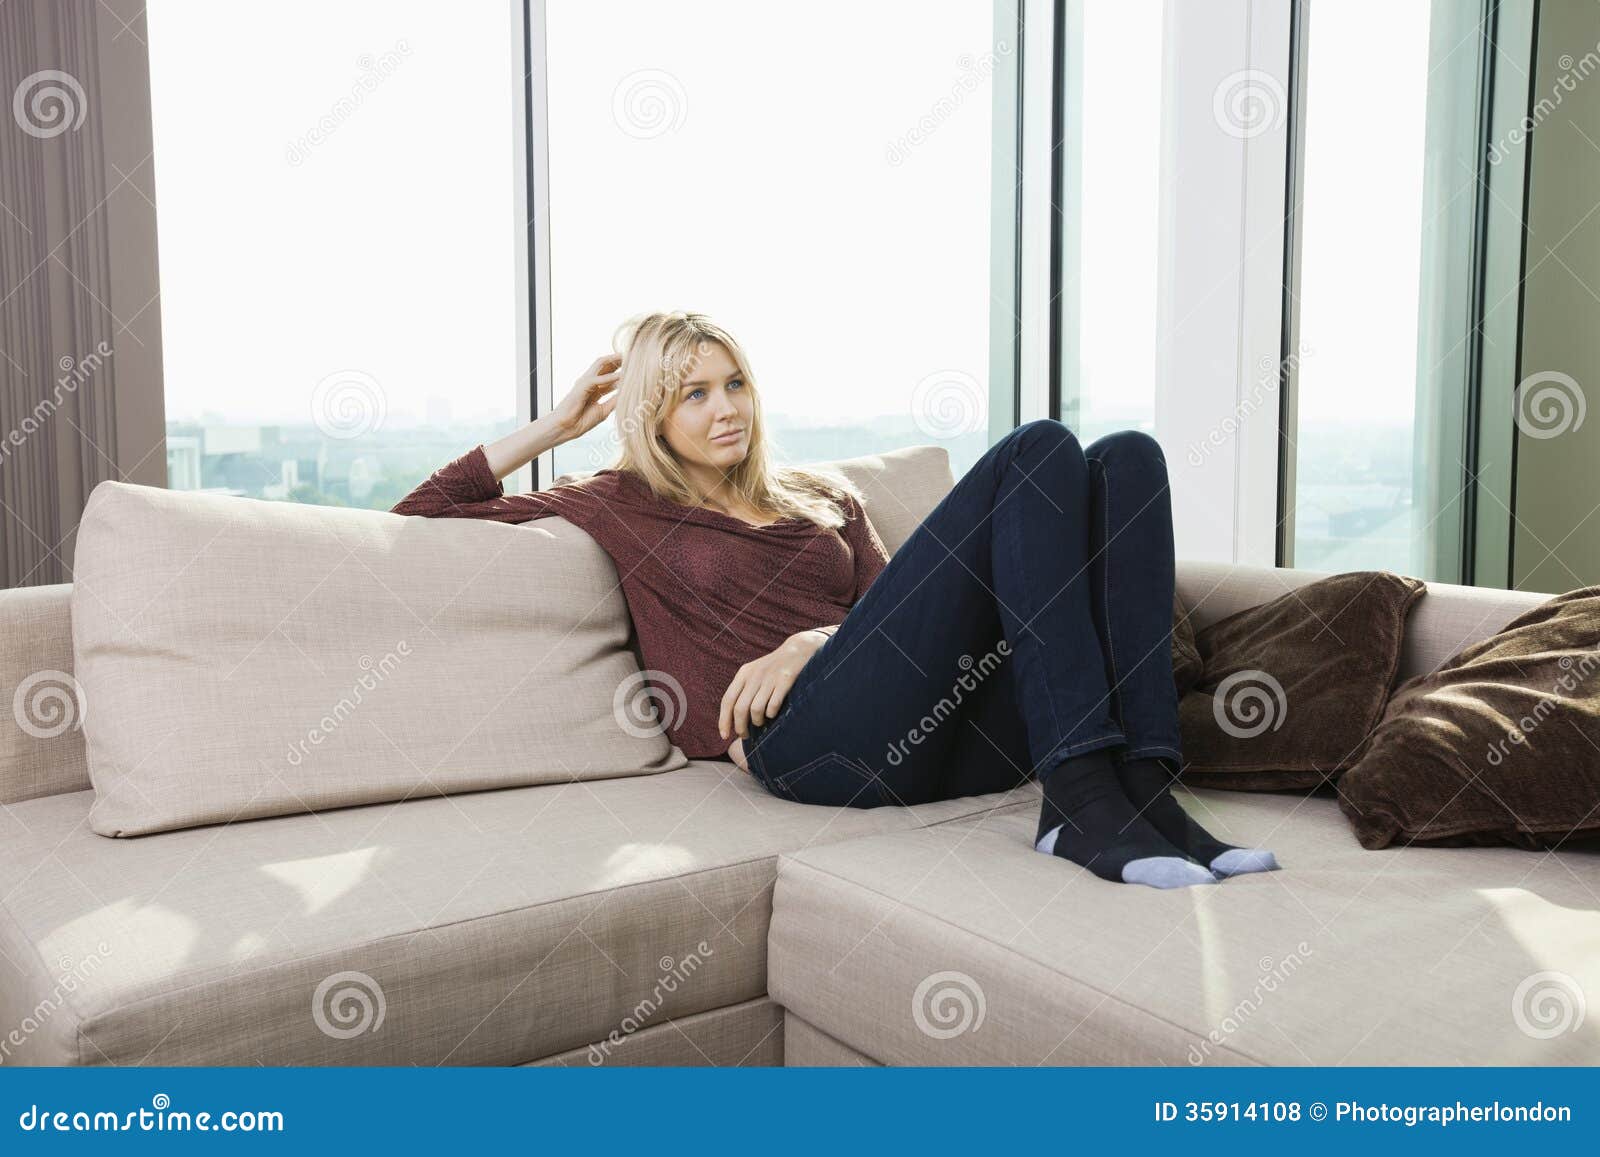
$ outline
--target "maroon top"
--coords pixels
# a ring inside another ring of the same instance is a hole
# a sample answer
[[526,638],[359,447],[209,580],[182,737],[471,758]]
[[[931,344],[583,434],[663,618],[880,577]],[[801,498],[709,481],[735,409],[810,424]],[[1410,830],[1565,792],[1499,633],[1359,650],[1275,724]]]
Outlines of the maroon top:
[[857,501],[844,499],[845,526],[826,531],[807,519],[789,516],[761,528],[710,508],[687,507],[655,495],[643,480],[630,473],[603,469],[583,480],[529,493],[505,495],[480,444],[435,472],[392,508],[392,513],[430,517],[464,517],[519,523],[561,515],[591,536],[615,562],[646,668],[663,673],[682,686],[686,702],[673,707],[676,696],[656,678],[670,739],[690,758],[723,758],[734,737],[722,741],[717,724],[722,698],[740,665],[776,650],[793,633],[840,622],[888,562],[888,552]]

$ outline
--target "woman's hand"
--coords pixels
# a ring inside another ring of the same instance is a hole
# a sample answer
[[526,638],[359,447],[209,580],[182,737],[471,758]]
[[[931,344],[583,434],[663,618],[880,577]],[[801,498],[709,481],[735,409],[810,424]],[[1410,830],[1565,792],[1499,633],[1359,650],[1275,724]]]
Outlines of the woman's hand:
[[588,432],[613,412],[618,396],[602,397],[615,389],[620,373],[621,357],[612,353],[597,358],[578,380],[572,390],[552,409],[502,438],[484,444],[486,460],[496,479],[502,479],[546,452]]
[[604,396],[614,390],[621,375],[621,356],[616,354],[606,354],[596,359],[578,379],[573,387],[551,411],[569,438],[575,439],[590,431],[613,412],[617,401],[617,395]]
[[719,713],[719,733],[724,740],[736,733],[742,739],[747,738],[750,724],[763,725],[775,715],[802,667],[829,638],[829,634],[821,630],[809,630],[792,635],[777,650],[741,666],[724,695]]

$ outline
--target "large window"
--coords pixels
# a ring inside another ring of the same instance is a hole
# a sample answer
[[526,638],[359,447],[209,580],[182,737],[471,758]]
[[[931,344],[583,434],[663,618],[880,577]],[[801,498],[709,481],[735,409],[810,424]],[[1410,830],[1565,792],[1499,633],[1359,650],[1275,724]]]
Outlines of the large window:
[[[551,366],[557,395],[602,351],[626,316],[653,309],[689,309],[711,314],[747,346],[781,461],[806,462],[931,443],[947,446],[958,476],[989,446],[991,394],[1011,413],[1012,382],[990,381],[992,294],[1006,301],[993,341],[1012,342],[1011,254],[997,253],[998,276],[991,271],[992,214],[1008,225],[1015,213],[1015,156],[1005,123],[996,136],[996,76],[1014,78],[1018,45],[988,4],[962,0],[822,0],[791,10],[733,0],[551,2],[546,9]],[[555,452],[556,473],[596,469],[611,460],[616,440],[609,424]]]
[[1298,412],[1286,441],[1292,502],[1285,516],[1288,561],[1299,567],[1331,571],[1384,568],[1434,580],[1504,582],[1504,528],[1497,552],[1486,552],[1511,474],[1503,380],[1512,372],[1520,240],[1521,160],[1485,148],[1495,122],[1522,108],[1529,87],[1519,65],[1532,19],[1529,6],[1471,4],[1352,0],[1310,7],[1304,38],[1299,261],[1291,283],[1298,336],[1290,357]]
[[1163,78],[1157,69],[1148,83],[1130,84],[1126,62],[1143,58],[1161,61],[1165,0],[1069,0],[1064,86],[1063,175],[1063,273],[1059,308],[1062,316],[1061,417],[1086,444],[1113,430],[1155,427],[1156,365],[1159,341],[1157,326],[1163,127]]
[[385,509],[435,467],[469,446],[513,429],[526,387],[518,311],[518,109],[523,89],[517,4],[490,2],[448,5],[415,0],[280,0],[266,7],[152,0],[148,10],[170,486],[264,497]]
[[1302,568],[1339,571],[1375,567],[1412,569],[1412,436],[1418,365],[1419,274],[1422,248],[1424,154],[1430,4],[1350,0],[1316,7],[1308,28],[1300,280],[1299,422],[1291,450],[1296,456],[1294,564]]

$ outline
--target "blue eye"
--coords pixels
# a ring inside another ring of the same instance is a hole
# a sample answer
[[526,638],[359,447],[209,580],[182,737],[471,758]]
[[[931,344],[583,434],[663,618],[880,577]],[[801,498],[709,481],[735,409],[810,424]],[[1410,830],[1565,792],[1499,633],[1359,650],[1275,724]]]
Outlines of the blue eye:
[[728,388],[733,388],[734,386],[743,387],[744,383],[742,379],[735,378],[730,380],[728,384]]
[[689,396],[688,396],[690,400],[694,399],[696,395],[701,394],[705,391],[698,388],[693,390]]

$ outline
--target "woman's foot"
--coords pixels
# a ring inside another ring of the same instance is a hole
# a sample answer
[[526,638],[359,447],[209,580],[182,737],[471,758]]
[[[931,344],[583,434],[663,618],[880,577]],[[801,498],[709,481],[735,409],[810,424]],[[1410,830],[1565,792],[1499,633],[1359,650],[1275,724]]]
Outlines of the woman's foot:
[[1127,797],[1144,818],[1172,844],[1205,865],[1220,878],[1277,869],[1279,865],[1270,849],[1237,847],[1218,840],[1192,819],[1170,791],[1173,774],[1168,764],[1160,758],[1144,757],[1124,762],[1116,768],[1117,779]]
[[1217,883],[1215,874],[1189,859],[1141,816],[1120,787],[1108,751],[1101,749],[1063,761],[1042,779],[1044,796],[1035,848],[1077,863],[1105,880],[1168,888]]

